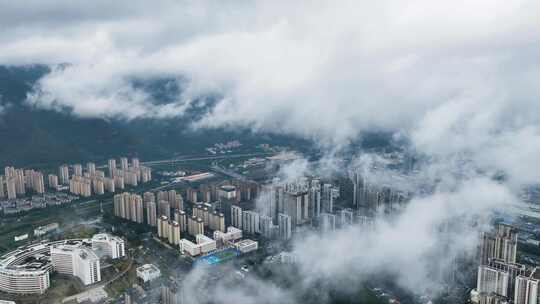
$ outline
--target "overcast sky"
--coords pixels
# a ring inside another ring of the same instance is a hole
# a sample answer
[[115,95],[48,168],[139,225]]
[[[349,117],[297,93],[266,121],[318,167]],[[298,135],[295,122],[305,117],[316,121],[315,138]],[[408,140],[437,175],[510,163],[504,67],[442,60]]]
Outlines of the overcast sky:
[[[216,92],[222,98],[212,112],[198,123],[202,126],[243,126],[316,138],[327,143],[345,143],[365,130],[401,130],[412,136],[421,148],[430,152],[451,149],[485,145],[486,135],[522,132],[537,136],[540,117],[539,86],[540,67],[537,58],[540,48],[540,3],[536,1],[475,0],[450,2],[417,0],[413,1],[340,1],[339,5],[324,1],[231,1],[114,1],[75,2],[71,1],[0,1],[0,64],[48,63],[72,63],[71,67],[42,79],[40,92],[30,100],[43,107],[54,107],[53,102],[71,107],[77,116],[133,118],[144,116],[162,117],[180,115],[193,97]],[[156,107],[147,92],[132,87],[127,79],[154,76],[181,77],[189,81],[176,103]]]
[[[213,110],[195,125],[202,127],[241,127],[298,135],[315,140],[325,146],[345,145],[364,131],[382,130],[399,132],[411,138],[419,151],[434,155],[472,153],[483,166],[503,169],[524,183],[540,179],[540,170],[526,170],[540,152],[539,124],[540,120],[540,61],[540,2],[534,0],[406,1],[340,1],[338,5],[330,1],[145,1],[79,1],[0,1],[0,64],[72,63],[67,69],[55,71],[41,80],[28,102],[51,108],[67,106],[78,116],[129,119],[140,117],[172,117],[181,115],[196,97],[212,94],[221,97]],[[171,104],[156,105],[149,94],[140,88],[134,88],[129,80],[135,78],[170,77],[182,81],[183,93]]]

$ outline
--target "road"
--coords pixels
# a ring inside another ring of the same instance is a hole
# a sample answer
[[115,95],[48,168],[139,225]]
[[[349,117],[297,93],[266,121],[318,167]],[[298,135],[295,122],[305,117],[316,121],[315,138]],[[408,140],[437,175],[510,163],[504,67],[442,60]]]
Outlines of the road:
[[214,171],[222,174],[245,182],[246,181],[250,181],[245,176],[231,170],[228,170],[222,167],[215,165],[210,168]]
[[189,157],[183,158],[185,157],[180,157],[176,158],[161,160],[141,162],[141,164],[148,166],[171,163],[202,160],[211,160],[228,159],[233,158],[252,157],[261,156],[274,155],[275,153],[270,152],[264,153],[260,152],[258,153],[254,153],[234,154],[230,154],[214,156]]

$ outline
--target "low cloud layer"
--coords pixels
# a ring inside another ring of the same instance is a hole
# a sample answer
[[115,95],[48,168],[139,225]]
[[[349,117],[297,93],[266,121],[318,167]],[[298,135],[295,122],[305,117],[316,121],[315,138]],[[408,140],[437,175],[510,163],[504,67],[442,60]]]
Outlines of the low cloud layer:
[[[439,170],[439,164],[429,164],[430,168],[422,168],[421,172],[434,172],[424,180],[433,183],[439,181],[433,193],[415,196],[392,217],[377,217],[372,227],[354,225],[325,234],[313,232],[301,233],[294,238],[292,253],[297,256],[298,268],[294,270],[295,284],[277,285],[270,281],[262,281],[253,276],[249,275],[239,284],[226,278],[222,279],[202,297],[195,287],[204,284],[213,272],[212,268],[197,268],[187,276],[185,283],[187,295],[192,303],[205,303],[205,298],[217,299],[218,303],[302,303],[304,294],[316,295],[319,303],[331,303],[332,291],[348,295],[356,294],[361,285],[382,277],[392,278],[398,285],[414,294],[435,297],[441,294],[453,283],[449,278],[455,274],[457,264],[464,260],[475,260],[481,232],[490,229],[490,219],[493,211],[503,210],[519,201],[513,190],[502,183],[473,172],[469,172],[458,177]],[[385,161],[374,155],[363,155],[357,160],[353,160],[352,165],[357,168],[362,167],[367,169],[363,172],[375,181],[385,181],[396,172],[380,168],[375,173],[370,169],[376,161],[379,165]],[[283,180],[292,182],[300,175],[313,173],[312,169],[320,170],[303,160],[297,160],[282,168],[278,174]],[[237,269],[228,269],[231,274]],[[397,182],[396,187],[403,186]],[[406,182],[405,187],[411,186]]]
[[[8,1],[0,2],[0,25],[4,30],[0,36],[0,63],[12,65],[38,63],[53,64],[70,63],[40,80],[27,102],[40,107],[67,110],[78,116],[129,119],[144,117],[164,118],[182,116],[200,96],[217,96],[217,103],[193,125],[206,128],[239,127],[296,135],[313,139],[323,147],[342,147],[366,131],[383,131],[398,132],[410,138],[419,152],[433,156],[468,155],[487,169],[503,170],[519,183],[540,180],[539,172],[523,171],[523,165],[534,161],[540,150],[540,71],[537,55],[540,51],[540,5],[537,1],[527,0],[509,2],[480,0],[446,3],[418,0],[410,2],[384,1],[376,3],[361,1],[344,1],[337,5],[323,1],[291,3],[287,1],[196,2],[163,0],[150,3],[142,1],[115,2],[97,1],[90,6],[61,1],[36,2],[31,5]],[[181,82],[182,91],[168,103],[155,100],[150,92],[133,84],[132,79],[151,79],[164,77]]]

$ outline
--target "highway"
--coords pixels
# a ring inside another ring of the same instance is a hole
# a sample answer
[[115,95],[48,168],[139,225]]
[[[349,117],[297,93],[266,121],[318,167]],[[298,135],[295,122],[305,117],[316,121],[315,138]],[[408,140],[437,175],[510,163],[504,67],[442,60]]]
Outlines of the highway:
[[[275,155],[275,152],[259,152],[255,153],[231,154],[208,156],[209,155],[202,156],[190,155],[186,156],[182,156],[174,158],[168,159],[149,161],[141,162],[139,163],[146,166],[150,166],[162,164],[171,164],[175,163],[192,161],[205,160],[215,160],[226,159],[247,157],[268,156]],[[107,168],[107,165],[96,166],[97,169],[102,169]]]
[[263,156],[274,155],[275,153],[270,152],[262,153],[254,153],[234,154],[211,156],[189,157],[181,157],[169,159],[141,162],[141,164],[148,166],[163,164],[183,162],[191,161],[204,160],[215,160],[235,158],[250,157]]
[[231,170],[226,169],[217,165],[213,165],[211,168],[212,170],[216,172],[245,182],[246,181],[252,181],[248,179],[245,176]]

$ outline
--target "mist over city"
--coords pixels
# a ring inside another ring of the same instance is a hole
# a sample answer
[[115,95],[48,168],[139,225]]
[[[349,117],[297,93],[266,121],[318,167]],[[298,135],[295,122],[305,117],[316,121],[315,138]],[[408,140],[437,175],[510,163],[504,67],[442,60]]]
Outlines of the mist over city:
[[540,2],[530,0],[414,1],[191,1],[177,0],[139,1],[0,1],[0,140],[0,282],[0,303],[101,303],[228,304],[273,303],[540,304],[540,127]]

